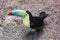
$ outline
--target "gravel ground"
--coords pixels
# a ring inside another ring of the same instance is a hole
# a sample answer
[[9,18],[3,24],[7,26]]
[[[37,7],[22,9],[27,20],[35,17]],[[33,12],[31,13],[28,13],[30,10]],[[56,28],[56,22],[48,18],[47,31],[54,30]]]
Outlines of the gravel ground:
[[[16,9],[25,10],[29,10],[32,14],[34,16],[38,16],[41,11],[44,11],[48,14],[50,15],[44,20],[45,24],[44,27],[46,28],[44,28],[42,33],[41,31],[41,34],[38,39],[37,37],[37,40],[60,40],[60,0],[0,0],[0,40],[31,40],[31,38],[30,37],[26,37],[25,34],[25,33],[27,29],[23,28],[21,24],[21,22],[20,20],[20,25],[18,22],[10,20],[11,19],[7,19],[8,16],[6,15],[8,11],[15,10]],[[21,19],[16,20],[18,21]],[[14,19],[14,17],[11,18]]]

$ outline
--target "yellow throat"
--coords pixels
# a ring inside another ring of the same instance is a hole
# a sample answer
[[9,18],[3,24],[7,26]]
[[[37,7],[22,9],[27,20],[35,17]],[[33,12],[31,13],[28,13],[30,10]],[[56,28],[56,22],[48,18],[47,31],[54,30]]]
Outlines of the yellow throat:
[[27,14],[23,20],[23,23],[24,27],[29,28],[30,28],[30,24],[29,15]]

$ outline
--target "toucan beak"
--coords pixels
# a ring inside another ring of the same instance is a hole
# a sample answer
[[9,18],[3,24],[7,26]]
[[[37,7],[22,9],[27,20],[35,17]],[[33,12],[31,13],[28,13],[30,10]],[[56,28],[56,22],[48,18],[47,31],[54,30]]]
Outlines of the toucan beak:
[[11,16],[12,14],[12,12],[8,12],[8,14],[6,15]]

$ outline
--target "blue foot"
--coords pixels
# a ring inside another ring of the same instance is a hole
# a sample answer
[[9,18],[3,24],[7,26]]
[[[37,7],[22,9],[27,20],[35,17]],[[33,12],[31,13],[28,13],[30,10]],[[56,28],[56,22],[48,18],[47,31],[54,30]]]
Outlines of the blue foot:
[[36,39],[39,35],[36,31],[33,36],[32,40]]

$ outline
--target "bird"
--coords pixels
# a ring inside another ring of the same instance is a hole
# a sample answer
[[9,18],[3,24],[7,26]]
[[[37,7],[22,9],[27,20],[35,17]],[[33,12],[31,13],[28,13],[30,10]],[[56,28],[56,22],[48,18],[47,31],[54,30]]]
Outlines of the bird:
[[[27,28],[31,28],[32,30],[30,30],[29,34],[32,33],[33,33],[33,35],[32,40],[38,37],[39,35],[39,34],[41,28],[44,24],[44,19],[49,15],[45,13],[47,12],[42,11],[41,14],[40,12],[38,17],[34,16],[33,16],[31,12],[26,10],[12,10],[14,11],[10,11],[8,14],[8,16],[21,16],[19,17],[23,18],[23,25]],[[33,32],[31,31],[34,29],[35,29]]]

